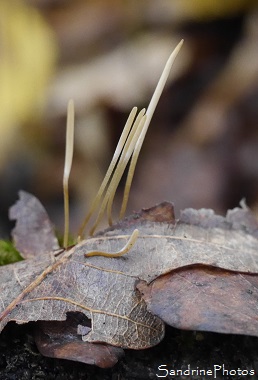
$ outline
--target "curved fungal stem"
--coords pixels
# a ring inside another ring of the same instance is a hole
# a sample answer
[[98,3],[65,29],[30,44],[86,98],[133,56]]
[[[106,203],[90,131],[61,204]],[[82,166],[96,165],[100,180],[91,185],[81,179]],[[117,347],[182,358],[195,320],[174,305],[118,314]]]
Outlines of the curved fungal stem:
[[66,142],[65,161],[63,179],[63,184],[64,206],[64,232],[63,245],[65,249],[68,245],[69,233],[69,188],[68,184],[72,163],[73,158],[74,140],[74,103],[71,99],[68,104],[67,111],[67,117],[66,138]]
[[128,241],[122,249],[116,252],[113,252],[109,253],[104,251],[92,251],[85,253],[85,257],[100,256],[111,258],[116,258],[122,256],[131,250],[132,248],[135,244],[139,234],[139,230],[135,229],[130,237]]

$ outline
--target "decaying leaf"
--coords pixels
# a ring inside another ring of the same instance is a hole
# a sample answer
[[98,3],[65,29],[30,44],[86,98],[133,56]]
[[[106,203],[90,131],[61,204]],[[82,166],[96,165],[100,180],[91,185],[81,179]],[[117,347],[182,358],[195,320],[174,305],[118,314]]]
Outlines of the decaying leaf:
[[[90,342],[102,342],[126,348],[146,348],[156,344],[164,337],[164,327],[162,322],[147,311],[145,303],[135,289],[137,278],[114,270],[106,270],[100,269],[91,264],[86,262],[85,258],[78,255],[72,250],[68,251],[52,264],[50,256],[44,261],[31,260],[30,272],[32,276],[26,276],[26,268],[18,263],[13,267],[6,268],[0,273],[5,288],[1,290],[2,304],[9,305],[1,312],[1,327],[11,320],[21,323],[40,320],[65,320],[67,311],[78,311],[83,313],[91,319],[92,329],[83,339]],[[47,267],[43,272],[38,268]],[[9,303],[10,298],[14,301]],[[15,290],[11,290],[14,285]]]
[[[142,280],[148,285],[154,280],[154,286],[159,277],[183,267],[196,264],[211,265],[218,268],[256,274],[258,270],[258,242],[255,236],[257,232],[257,223],[248,209],[236,209],[229,212],[225,218],[216,215],[210,210],[184,210],[179,221],[175,221],[172,204],[165,202],[159,205],[131,216],[110,229],[95,237],[84,241],[56,256],[52,253],[43,254],[39,257],[0,268],[1,283],[0,287],[1,303],[0,325],[1,329],[10,321],[25,323],[29,321],[65,321],[68,312],[80,312],[91,320],[91,330],[81,331],[83,342],[102,343],[125,348],[143,349],[159,343],[164,334],[164,322],[147,309],[146,303],[137,287]],[[140,235],[135,245],[129,253],[120,258],[92,257],[85,257],[91,250],[117,251],[124,245],[134,228],[139,229]],[[238,324],[240,333],[246,319],[242,319]],[[227,328],[224,327],[215,331],[227,332]],[[161,318],[170,323],[162,314]],[[247,333],[245,328],[241,333]],[[166,297],[170,298],[170,291]]]
[[89,321],[83,314],[79,313],[67,314],[67,319],[61,322],[47,321],[39,322],[35,331],[35,338],[38,349],[44,355],[50,357],[66,359],[82,362],[88,364],[94,364],[102,368],[106,368],[111,367],[116,364],[119,359],[124,355],[123,349],[105,344],[96,344],[82,341],[81,337],[78,333],[78,325],[81,331],[91,329],[87,326]]
[[[76,246],[75,251],[85,253],[90,250],[115,251],[123,244],[121,240],[128,238],[135,228],[139,229],[140,234],[134,247],[124,260],[117,261],[115,265],[117,270],[133,275],[148,282],[152,281],[159,276],[181,267],[196,264],[210,265],[228,270],[254,273],[258,273],[258,242],[255,236],[257,232],[257,222],[248,209],[237,208],[229,211],[226,217],[215,215],[212,210],[203,209],[197,210],[187,209],[182,212],[179,221],[173,221],[173,205],[167,202],[163,202],[159,205],[139,214],[133,215],[95,238],[84,241]],[[114,268],[113,260],[107,261],[102,257],[93,257],[90,263],[101,268],[110,269]],[[159,215],[159,222],[149,222],[148,218],[153,214]],[[166,221],[162,222],[162,215],[164,209]],[[171,221],[167,221],[168,215],[172,216]]]
[[12,232],[12,236],[17,250],[21,253],[24,258],[35,258],[36,256],[40,256],[46,252],[49,252],[59,248],[57,239],[54,233],[54,229],[44,208],[37,198],[21,190],[19,194],[20,199],[10,208],[9,213],[10,220],[16,220],[16,225]]
[[258,327],[257,312],[258,282],[258,276],[250,274],[238,273],[231,272],[212,267],[198,266],[192,267],[180,268],[180,269],[158,278],[149,285],[143,282],[139,283],[137,287],[141,290],[144,299],[148,306],[148,310],[159,317],[166,323],[179,329],[210,331],[224,333],[253,335],[257,336]]
[[[116,268],[104,270],[94,266],[93,260],[85,258],[83,252],[73,248],[56,257],[52,253],[41,255],[40,257],[5,267],[0,274],[2,280],[1,287],[2,305],[7,305],[1,309],[1,328],[9,321],[14,320],[19,323],[24,323],[30,320],[65,320],[67,311],[81,311],[91,320],[92,330],[82,338],[86,341],[93,342],[102,342],[121,347],[132,348],[146,348],[158,343],[164,337],[164,323],[147,311],[145,303],[136,290],[137,277],[117,271]],[[118,237],[118,245],[126,238]]]

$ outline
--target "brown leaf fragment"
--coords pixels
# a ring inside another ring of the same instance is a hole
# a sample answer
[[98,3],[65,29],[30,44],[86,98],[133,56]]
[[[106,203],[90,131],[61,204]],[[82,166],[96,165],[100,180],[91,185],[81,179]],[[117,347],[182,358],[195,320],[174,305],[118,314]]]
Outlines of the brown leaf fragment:
[[[125,256],[115,262],[111,260],[107,261],[102,257],[91,257],[91,264],[108,269],[114,269],[114,262],[117,270],[127,273],[144,280],[150,282],[159,276],[181,267],[196,264],[210,265],[228,270],[252,273],[258,273],[258,241],[255,235],[255,230],[245,226],[247,218],[255,220],[251,211],[245,211],[241,207],[228,212],[226,217],[215,214],[213,210],[205,209],[196,210],[192,209],[187,209],[182,212],[179,220],[155,221],[155,216],[148,220],[148,209],[133,215],[93,238],[80,243],[74,249],[83,254],[92,250],[116,252],[124,245],[119,239],[128,239],[136,227],[139,231],[139,236],[132,250]],[[165,216],[173,206],[169,202],[164,202],[159,205],[155,206],[150,209],[152,215],[155,215],[155,207],[160,218],[163,209]],[[246,214],[243,223],[236,222],[240,213]]]
[[[164,322],[147,309],[147,305],[137,287],[140,279],[149,284],[159,277],[183,267],[200,264],[213,266],[227,270],[245,273],[258,273],[258,240],[246,226],[236,222],[234,218],[217,216],[210,210],[187,210],[183,212],[181,220],[173,220],[172,204],[164,202],[148,210],[145,210],[122,221],[116,226],[80,243],[56,256],[50,253],[28,260],[0,268],[0,330],[10,321],[21,323],[32,321],[65,321],[68,312],[80,312],[91,320],[92,330],[79,329],[83,341],[91,343],[103,343],[123,348],[142,349],[158,344],[164,337]],[[94,251],[117,252],[125,245],[136,227],[140,233],[134,246],[123,257],[111,258],[99,256],[87,257],[87,253]],[[222,290],[227,295],[227,306],[231,300],[231,294],[225,286]],[[249,330],[244,328],[242,334]],[[242,324],[238,329],[240,334]]]
[[173,203],[165,201],[149,208],[144,209],[144,208],[139,211],[132,214],[126,217],[112,226],[108,228],[103,231],[97,233],[96,236],[101,236],[105,235],[109,231],[120,230],[125,230],[130,228],[140,228],[141,224],[145,225],[147,221],[148,222],[152,222],[174,224],[176,222]]
[[200,330],[231,334],[244,334],[257,336],[258,326],[257,300],[258,298],[258,275],[235,273],[207,266],[192,266],[190,267],[182,268],[168,274],[160,277],[148,285],[144,282],[138,283],[138,288],[141,292],[148,306],[148,310],[159,317],[166,323],[177,328],[189,330]]
[[81,362],[88,364],[96,365],[102,368],[108,368],[114,366],[117,362],[124,354],[123,349],[105,344],[91,343],[82,341],[81,336],[78,332],[78,325],[90,330],[88,326],[90,321],[81,313],[69,313],[65,321],[38,322],[35,328],[35,340],[38,348],[42,355],[54,358],[65,359]]
[[9,216],[10,220],[16,220],[16,225],[12,232],[12,236],[17,250],[22,254],[23,258],[31,258],[54,250],[60,248],[52,226],[46,211],[37,198],[30,194],[24,191],[20,191],[19,194],[20,199],[9,209]]
[[[142,209],[141,211],[130,216],[124,219],[122,223],[123,225],[130,224],[130,222],[135,222],[136,219],[138,222],[141,221],[147,222],[145,221],[154,222],[160,222],[175,223],[174,207],[172,203],[165,201],[161,203],[152,207],[146,209]],[[116,227],[119,225],[117,223]]]
[[[37,269],[38,259],[28,260],[32,273],[28,281],[24,266],[15,264],[0,268],[0,331],[10,320],[19,323],[42,320],[47,321],[61,321],[66,319],[67,312],[80,312],[90,319],[92,324],[92,330],[81,337],[84,341],[105,343],[124,348],[143,349],[158,344],[164,337],[164,325],[162,321],[147,311],[145,303],[136,289],[137,278],[115,270],[105,270],[91,264],[90,260],[85,260],[84,256],[77,252],[73,248],[61,254],[51,264],[51,254],[49,260],[50,264],[39,274],[33,275],[33,265]],[[17,264],[26,264],[26,260]]]

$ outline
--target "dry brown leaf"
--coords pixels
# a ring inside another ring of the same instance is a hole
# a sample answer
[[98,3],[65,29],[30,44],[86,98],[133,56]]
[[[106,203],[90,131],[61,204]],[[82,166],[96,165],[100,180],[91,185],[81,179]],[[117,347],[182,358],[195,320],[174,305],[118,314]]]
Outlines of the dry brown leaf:
[[20,199],[9,209],[9,216],[10,220],[16,220],[16,225],[12,232],[12,235],[16,248],[24,258],[31,258],[42,255],[46,252],[54,251],[59,248],[59,244],[55,235],[52,223],[50,221],[46,211],[38,199],[30,194],[20,190],[19,195]]
[[81,337],[78,333],[78,325],[82,331],[82,329],[91,329],[87,326],[89,321],[82,313],[69,313],[66,320],[61,322],[51,321],[52,322],[47,321],[39,322],[35,329],[35,341],[40,352],[45,356],[56,358],[59,358],[82,362],[88,364],[93,364],[103,368],[111,367],[116,364],[119,359],[124,355],[123,349],[105,344],[96,344],[82,341]]
[[[1,285],[0,283],[1,304],[0,325],[1,329],[10,321],[21,323],[40,320],[51,321],[65,320],[68,312],[80,312],[90,319],[92,328],[82,333],[82,339],[86,342],[99,342],[125,348],[143,349],[159,343],[164,334],[164,322],[147,310],[146,304],[137,288],[140,279],[148,284],[160,276],[182,267],[195,264],[211,265],[233,271],[258,273],[258,257],[257,224],[251,213],[246,207],[230,211],[225,218],[214,214],[211,210],[197,210],[188,209],[183,212],[179,221],[174,220],[173,207],[170,203],[165,202],[159,205],[131,216],[114,227],[93,238],[83,241],[74,247],[56,256],[52,252],[33,259],[0,268]],[[94,257],[85,257],[86,253],[93,250],[99,250],[108,252],[119,251],[135,228],[139,229],[140,235],[135,245],[126,256],[118,258]]]
[[180,268],[180,269],[158,278],[149,285],[143,282],[139,283],[137,287],[140,289],[148,306],[148,310],[160,318],[166,323],[177,328],[191,330],[200,330],[234,334],[244,334],[257,336],[258,327],[257,312],[258,282],[258,276],[256,275],[231,272],[211,267],[198,266],[194,267]]

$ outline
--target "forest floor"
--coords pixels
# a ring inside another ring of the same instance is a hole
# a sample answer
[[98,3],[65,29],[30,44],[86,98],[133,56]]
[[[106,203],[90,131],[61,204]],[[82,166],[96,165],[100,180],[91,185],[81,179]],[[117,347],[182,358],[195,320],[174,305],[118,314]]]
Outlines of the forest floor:
[[[43,357],[37,350],[33,337],[33,324],[21,325],[10,323],[3,332],[0,338],[0,380],[26,380],[55,379],[60,380],[64,379],[89,380],[142,380],[162,378],[173,379],[185,379],[202,380],[215,378],[220,380],[235,379],[255,380],[257,375],[253,374],[249,375],[251,370],[258,374],[258,338],[254,337],[220,334],[207,332],[181,331],[167,326],[165,339],[157,346],[150,349],[138,351],[126,350],[124,358],[112,368],[104,369],[80,363]],[[192,373],[186,372],[181,374],[180,370],[184,371],[188,369],[196,371]]]

